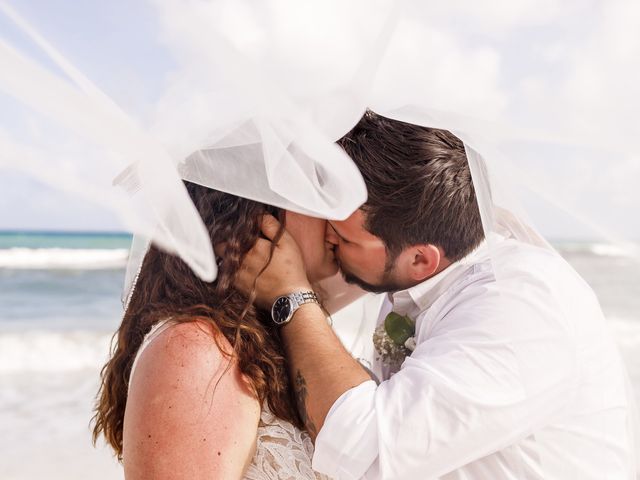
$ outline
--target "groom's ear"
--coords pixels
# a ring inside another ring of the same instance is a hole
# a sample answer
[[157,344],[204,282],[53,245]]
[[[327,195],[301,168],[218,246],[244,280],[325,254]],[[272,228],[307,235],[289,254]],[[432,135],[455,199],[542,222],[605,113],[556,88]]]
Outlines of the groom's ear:
[[411,282],[419,283],[436,274],[448,266],[448,262],[441,248],[431,244],[418,244],[407,248],[401,253],[398,259],[404,274]]

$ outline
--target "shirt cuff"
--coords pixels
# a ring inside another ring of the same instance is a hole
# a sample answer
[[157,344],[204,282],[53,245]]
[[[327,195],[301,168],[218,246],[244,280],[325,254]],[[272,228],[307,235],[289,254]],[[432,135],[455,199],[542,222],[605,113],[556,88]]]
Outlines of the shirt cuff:
[[377,425],[375,410],[375,394],[377,386],[375,382],[370,380],[350,389],[342,394],[332,406],[316,439],[312,465],[313,469],[336,479],[354,480],[362,478],[378,456]]

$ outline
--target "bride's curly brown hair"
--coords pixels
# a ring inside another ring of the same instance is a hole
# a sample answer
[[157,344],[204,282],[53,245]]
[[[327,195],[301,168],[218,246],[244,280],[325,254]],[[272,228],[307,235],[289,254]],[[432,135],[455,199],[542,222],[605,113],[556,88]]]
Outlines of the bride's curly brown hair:
[[[261,235],[260,227],[262,216],[266,213],[279,216],[280,211],[273,207],[191,183],[185,182],[188,191],[207,228],[213,245],[225,242],[225,253],[220,264],[217,278],[212,284],[200,280],[181,259],[152,246],[145,256],[135,289],[121,324],[112,341],[111,357],[102,370],[94,417],[93,436],[94,445],[101,433],[121,461],[123,449],[123,426],[129,379],[134,359],[144,337],[155,324],[169,318],[178,322],[204,321],[210,324],[215,331],[223,334],[232,347],[231,355],[255,396],[262,405],[264,401],[275,415],[301,428],[302,424],[291,396],[284,354],[277,332],[268,320],[268,313],[256,309],[248,298],[233,287],[233,282],[244,257]],[[225,349],[218,343],[218,348],[225,354]]]

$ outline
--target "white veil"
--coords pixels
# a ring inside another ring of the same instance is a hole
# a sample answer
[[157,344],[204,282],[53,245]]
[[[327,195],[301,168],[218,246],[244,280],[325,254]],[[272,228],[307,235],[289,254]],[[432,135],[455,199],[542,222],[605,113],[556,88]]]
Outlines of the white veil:
[[[612,246],[628,261],[640,261],[637,241],[640,235],[639,161],[635,139],[640,138],[640,37],[635,26],[640,23],[640,6],[631,0],[595,3],[515,1],[499,5],[461,2],[381,1],[324,2],[224,0],[156,0],[126,5],[144,21],[131,25],[119,4],[79,8],[73,25],[81,25],[83,43],[95,42],[94,57],[87,58],[63,21],[46,15],[48,6],[21,5],[22,15],[0,0],[0,169],[16,169],[117,212],[126,227],[139,236],[130,260],[129,281],[145,251],[145,238],[182,257],[202,279],[212,280],[217,272],[214,255],[203,225],[181,184],[183,179],[306,214],[343,219],[366,200],[365,184],[349,158],[332,143],[350,129],[368,107],[385,116],[412,123],[451,130],[465,142],[487,239],[496,233],[553,250],[540,232],[559,238],[583,237]],[[131,40],[128,48],[116,50],[103,40],[112,8],[117,14],[118,34]],[[85,76],[85,68],[106,72],[104,65],[122,72],[120,85]]]

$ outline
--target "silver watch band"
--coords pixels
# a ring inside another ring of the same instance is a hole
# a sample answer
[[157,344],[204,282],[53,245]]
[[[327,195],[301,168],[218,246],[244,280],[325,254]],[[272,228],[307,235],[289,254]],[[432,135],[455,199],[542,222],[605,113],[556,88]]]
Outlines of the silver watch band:
[[294,310],[304,304],[309,303],[319,303],[318,297],[315,292],[311,291],[305,291],[301,292],[295,292],[288,295],[291,300],[293,304]]

